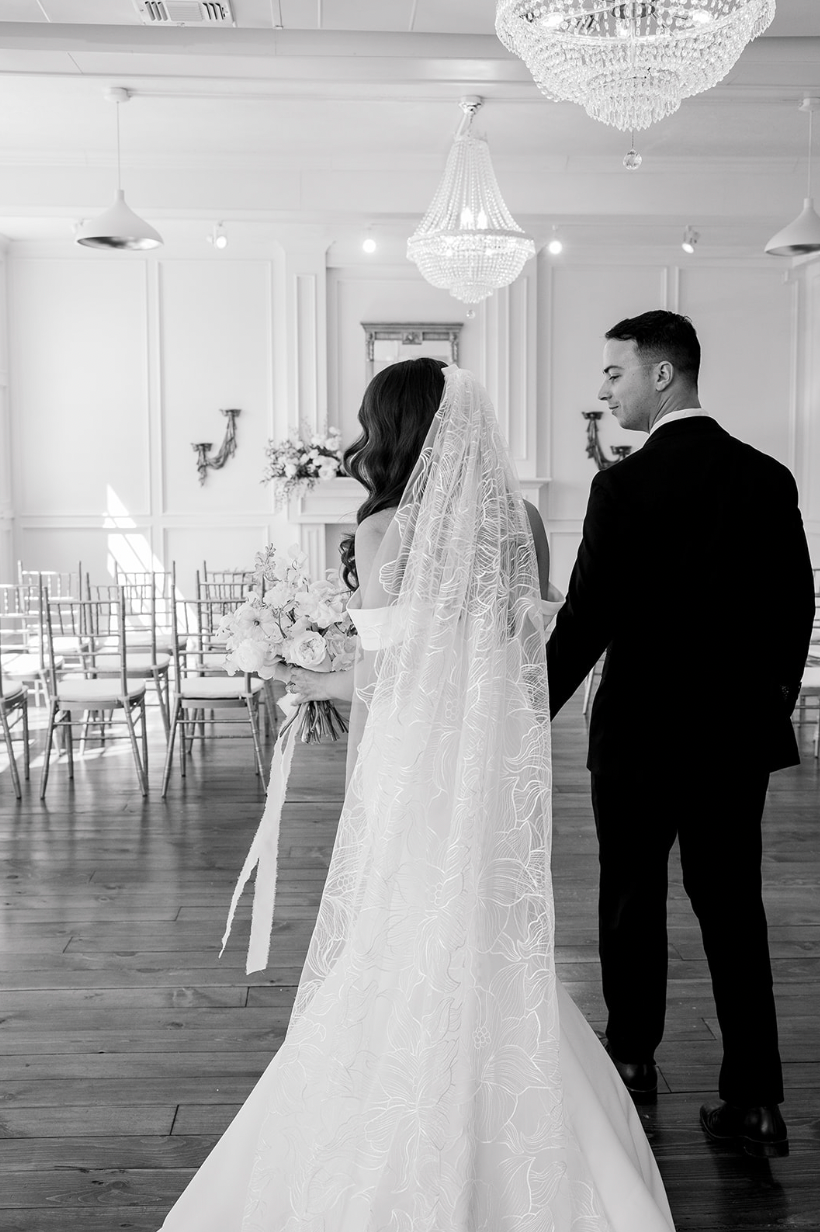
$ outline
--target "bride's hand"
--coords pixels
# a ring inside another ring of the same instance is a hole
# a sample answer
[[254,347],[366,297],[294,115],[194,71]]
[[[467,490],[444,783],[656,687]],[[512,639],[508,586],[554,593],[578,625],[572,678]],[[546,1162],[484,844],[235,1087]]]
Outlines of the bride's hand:
[[331,700],[332,695],[328,688],[328,677],[330,673],[293,666],[290,670],[288,677],[288,694],[299,704],[316,701]]

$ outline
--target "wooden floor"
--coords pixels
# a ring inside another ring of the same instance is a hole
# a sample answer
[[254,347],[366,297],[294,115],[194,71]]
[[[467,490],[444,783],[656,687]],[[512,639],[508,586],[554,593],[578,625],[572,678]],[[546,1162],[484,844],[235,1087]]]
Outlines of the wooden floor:
[[[6,762],[0,760],[0,836],[4,889],[0,938],[0,1227],[3,1232],[152,1232],[249,1092],[283,1038],[326,874],[341,802],[344,748],[298,749],[283,829],[273,967],[263,975],[244,976],[247,908],[222,960],[217,956],[231,890],[264,802],[248,743],[221,741],[195,753],[185,782],[176,768],[166,803],[158,796],[163,743],[158,723],[152,739],[151,792],[147,803],[139,796],[127,744],[109,745],[103,756],[88,754],[71,788],[64,763],[54,768],[45,805],[37,799],[38,760],[22,805],[14,801]],[[775,775],[769,797],[765,870],[792,1147],[789,1159],[757,1162],[705,1141],[696,1121],[701,1100],[714,1097],[720,1050],[704,955],[676,870],[670,897],[671,953],[668,1030],[658,1057],[663,1080],[657,1108],[642,1114],[681,1232],[820,1228],[820,770],[808,751],[808,733],[804,766]],[[555,723],[555,880],[559,974],[595,1028],[603,1027],[595,926],[596,857],[585,760],[585,728],[577,696]]]

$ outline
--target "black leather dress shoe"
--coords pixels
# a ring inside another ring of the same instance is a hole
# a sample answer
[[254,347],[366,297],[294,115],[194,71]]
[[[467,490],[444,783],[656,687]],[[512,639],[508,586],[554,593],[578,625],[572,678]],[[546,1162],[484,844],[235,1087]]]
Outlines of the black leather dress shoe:
[[655,1103],[657,1098],[658,1080],[657,1070],[653,1060],[641,1062],[624,1062],[615,1057],[607,1045],[607,1051],[623,1082],[636,1104]]
[[702,1105],[700,1112],[701,1125],[709,1137],[718,1142],[736,1142],[747,1154],[757,1157],[787,1156],[789,1151],[786,1125],[777,1105],[743,1108],[724,1102],[718,1104]]

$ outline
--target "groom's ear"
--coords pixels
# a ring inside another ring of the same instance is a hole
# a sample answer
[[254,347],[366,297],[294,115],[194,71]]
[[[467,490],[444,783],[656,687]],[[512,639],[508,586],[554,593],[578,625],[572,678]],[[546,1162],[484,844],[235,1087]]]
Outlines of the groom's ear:
[[667,388],[672,382],[674,375],[674,368],[671,362],[665,360],[657,364],[655,370],[655,385],[657,390],[661,391]]

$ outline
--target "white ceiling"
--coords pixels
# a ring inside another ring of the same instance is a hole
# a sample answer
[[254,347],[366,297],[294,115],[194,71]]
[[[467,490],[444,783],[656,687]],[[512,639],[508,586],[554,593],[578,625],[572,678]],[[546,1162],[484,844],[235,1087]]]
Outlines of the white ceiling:
[[459,118],[458,97],[476,92],[487,100],[477,125],[488,137],[500,184],[513,212],[545,226],[552,220],[624,220],[624,224],[651,229],[665,220],[712,221],[724,244],[734,225],[743,241],[796,213],[804,190],[807,121],[796,110],[803,93],[820,94],[820,0],[778,0],[777,16],[768,34],[749,47],[723,85],[684,104],[678,113],[636,138],[645,165],[632,176],[620,166],[628,141],[623,134],[596,123],[575,106],[550,103],[538,93],[525,67],[502,47],[494,35],[495,0],[233,0],[236,29],[146,28],[130,0],[0,0],[0,233],[34,237],[107,204],[114,158],[114,109],[103,97],[105,86],[125,85],[135,96],[121,112],[124,182],[131,202],[155,218],[211,217],[359,222],[364,217],[398,224],[426,208]]
[[[236,28],[253,29],[326,30],[443,32],[493,34],[496,0],[230,0]],[[141,21],[133,0],[1,0],[0,20],[7,22],[33,23],[111,25],[140,25]],[[815,0],[779,0],[775,19],[767,33],[768,37],[798,37],[802,35],[820,35],[820,4]]]

